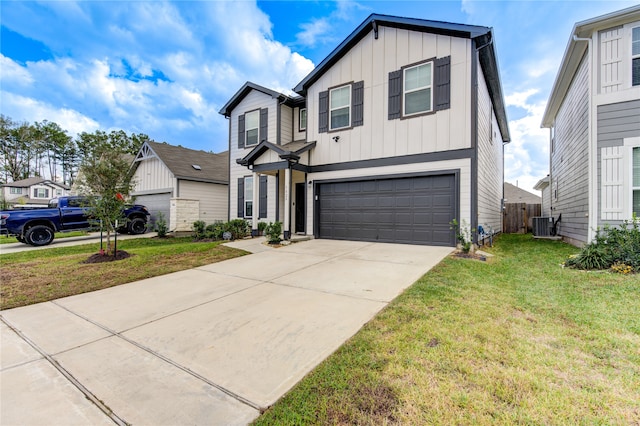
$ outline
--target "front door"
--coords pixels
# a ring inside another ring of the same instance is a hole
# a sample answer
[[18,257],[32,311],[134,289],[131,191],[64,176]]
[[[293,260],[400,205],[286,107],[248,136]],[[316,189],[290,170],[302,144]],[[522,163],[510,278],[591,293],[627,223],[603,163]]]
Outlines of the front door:
[[295,190],[296,194],[295,199],[295,233],[305,233],[305,183],[295,183]]

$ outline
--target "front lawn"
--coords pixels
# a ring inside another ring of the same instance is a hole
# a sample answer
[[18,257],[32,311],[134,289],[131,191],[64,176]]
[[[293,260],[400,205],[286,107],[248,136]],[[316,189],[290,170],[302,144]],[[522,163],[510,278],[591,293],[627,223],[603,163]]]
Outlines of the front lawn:
[[113,262],[89,264],[81,263],[99,250],[99,243],[7,254],[0,256],[0,309],[7,309],[55,299],[76,294],[97,290],[151,277],[196,267],[224,260],[246,254],[246,252],[221,245],[222,241],[214,242],[193,242],[191,237],[161,239],[157,238],[144,238],[118,241],[118,250],[124,250],[131,254],[129,258]]
[[560,267],[567,256],[579,252],[576,248],[559,242],[534,240],[530,235],[503,235],[491,251],[496,256],[491,263],[448,257],[393,302],[358,333],[256,421],[257,425],[286,424],[362,424],[443,424],[640,424],[640,276],[580,271]]

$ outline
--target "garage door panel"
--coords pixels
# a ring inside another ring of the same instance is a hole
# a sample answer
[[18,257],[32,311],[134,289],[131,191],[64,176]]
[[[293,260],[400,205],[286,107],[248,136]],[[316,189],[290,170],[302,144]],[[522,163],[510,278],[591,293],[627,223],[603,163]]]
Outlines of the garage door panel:
[[416,244],[433,244],[451,246],[455,244],[454,232],[449,229],[449,222],[454,218],[457,195],[454,175],[428,176],[369,180],[363,181],[341,182],[319,184],[319,238],[329,238],[409,243]]

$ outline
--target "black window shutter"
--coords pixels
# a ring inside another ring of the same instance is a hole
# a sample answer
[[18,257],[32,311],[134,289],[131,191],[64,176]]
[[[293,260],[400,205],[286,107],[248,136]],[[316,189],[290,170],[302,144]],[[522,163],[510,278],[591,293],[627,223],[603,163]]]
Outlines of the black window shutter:
[[237,212],[238,210],[237,217],[239,218],[243,218],[244,216],[244,178],[238,178],[238,186],[237,207]]
[[364,81],[360,81],[352,84],[352,127],[361,126],[363,125],[363,109],[364,87]]
[[268,139],[268,108],[264,108],[260,110],[260,120],[259,139],[258,143],[264,141]]
[[329,91],[319,92],[319,133],[328,132],[328,128],[329,98]]
[[259,209],[258,218],[267,218],[267,198],[268,188],[267,190],[268,176],[260,176],[259,187]]
[[238,148],[242,149],[243,148],[245,147],[245,118],[244,114],[243,114],[238,117]]
[[434,77],[435,89],[434,101],[435,105],[435,111],[445,110],[450,108],[450,56],[435,59],[435,73]]
[[402,70],[398,70],[389,73],[389,80],[388,113],[388,118],[389,120],[401,118],[402,92]]

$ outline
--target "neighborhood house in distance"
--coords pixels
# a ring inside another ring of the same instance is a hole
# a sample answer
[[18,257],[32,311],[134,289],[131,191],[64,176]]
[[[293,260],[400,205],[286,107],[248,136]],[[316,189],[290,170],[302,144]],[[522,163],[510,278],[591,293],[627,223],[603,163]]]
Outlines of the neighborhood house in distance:
[[550,173],[535,186],[543,192],[543,214],[550,214],[558,223],[558,234],[565,240],[576,245],[583,245],[594,238],[597,229],[607,224],[615,226],[640,214],[640,5],[577,23],[573,27],[543,118],[542,126],[550,129]]
[[248,218],[256,231],[258,222],[282,221],[286,240],[294,233],[322,238],[453,246],[457,242],[449,224],[452,218],[473,228],[483,225],[502,230],[503,206],[503,148],[510,138],[496,54],[496,44],[492,28],[372,14],[305,78],[294,88],[297,95],[289,96],[247,81],[219,112],[229,119],[229,218]]
[[228,179],[229,162],[228,151],[215,154],[157,142],[147,141],[143,145],[133,161],[135,187],[131,195],[135,197],[136,203],[145,205],[151,213],[151,221],[154,225],[160,213],[164,216],[169,232],[191,231],[194,222],[200,220],[209,224],[227,221]]
[[70,195],[70,188],[64,184],[40,177],[31,177],[29,178],[0,185],[2,188],[2,198],[7,203],[9,207],[14,209],[27,208],[46,208],[50,199]]

